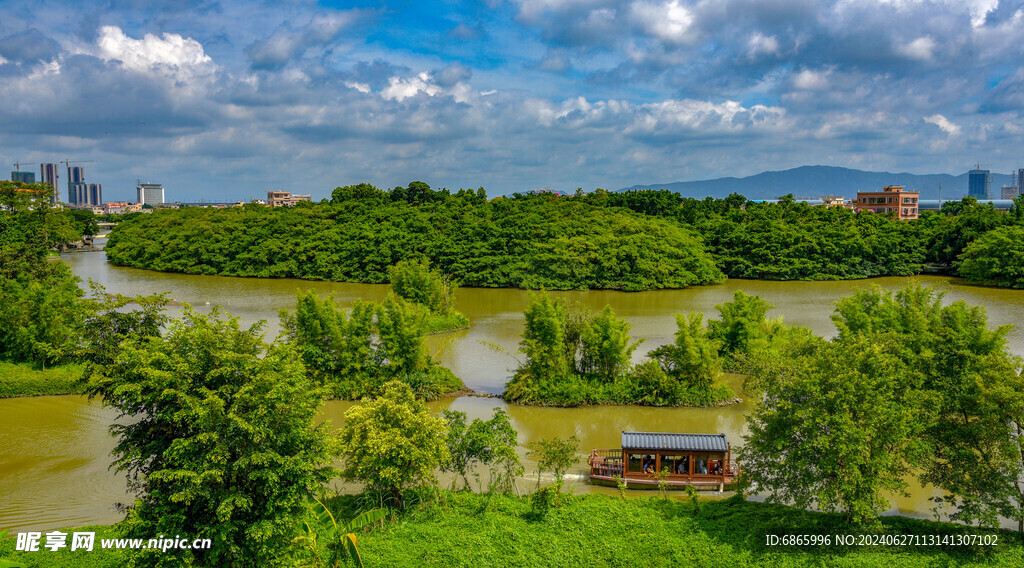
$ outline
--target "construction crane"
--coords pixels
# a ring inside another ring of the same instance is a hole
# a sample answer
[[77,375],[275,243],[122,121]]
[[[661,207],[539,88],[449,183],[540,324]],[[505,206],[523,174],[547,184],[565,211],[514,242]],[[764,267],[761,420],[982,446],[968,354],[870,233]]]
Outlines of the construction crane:
[[20,166],[25,165],[36,165],[36,163],[26,163],[16,162],[12,165],[14,165],[16,169],[16,171],[20,171]]
[[66,167],[70,168],[70,164],[73,163],[88,163],[95,162],[92,160],[79,160],[75,161],[65,160],[58,163],[64,163]]
[[991,164],[986,164],[976,163],[975,165],[977,170],[980,170],[982,166],[991,166]]

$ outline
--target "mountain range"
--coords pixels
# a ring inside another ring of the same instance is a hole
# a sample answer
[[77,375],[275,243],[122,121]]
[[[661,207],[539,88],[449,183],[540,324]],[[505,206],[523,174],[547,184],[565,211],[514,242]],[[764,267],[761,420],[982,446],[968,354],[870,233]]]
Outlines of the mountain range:
[[[673,191],[688,197],[702,198],[707,196],[722,198],[732,193],[738,193],[750,199],[774,199],[790,193],[798,197],[816,199],[824,195],[841,195],[852,198],[860,191],[880,191],[884,185],[903,185],[909,190],[919,190],[921,199],[938,199],[940,183],[943,199],[959,199],[967,194],[968,184],[968,172],[959,175],[941,174],[923,174],[876,172],[829,166],[802,166],[793,169],[765,172],[742,178],[730,177],[706,180],[650,184],[640,184],[618,190],[661,189]],[[1000,199],[1002,185],[1011,183],[1011,175],[991,173],[990,196],[994,199]]]

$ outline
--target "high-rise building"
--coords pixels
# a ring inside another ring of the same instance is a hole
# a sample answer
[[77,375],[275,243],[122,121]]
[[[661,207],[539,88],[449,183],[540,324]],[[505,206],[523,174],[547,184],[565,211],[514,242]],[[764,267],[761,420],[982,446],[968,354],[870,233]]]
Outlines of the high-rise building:
[[77,183],[69,184],[69,192],[68,205],[84,205],[88,204],[87,197],[87,184],[83,182],[81,183]]
[[41,168],[40,183],[46,184],[50,185],[53,190],[53,195],[51,201],[55,204],[59,199],[59,194],[58,190],[59,186],[59,172],[57,164],[53,163],[40,163]]
[[87,203],[85,194],[87,190],[85,186],[84,168],[80,167],[75,167],[67,166],[68,177],[67,181],[68,187],[68,203],[74,205],[83,205]]
[[968,196],[981,200],[989,199],[990,177],[990,170],[976,169],[969,171]]
[[103,202],[102,197],[102,185],[100,184],[91,183],[87,185],[87,204],[94,206],[101,206]]
[[34,172],[20,171],[11,171],[11,181],[20,182],[28,184],[32,184],[35,183],[35,176]]
[[165,202],[164,189],[162,184],[146,183],[138,183],[137,187],[138,199],[138,203],[143,205],[148,204],[154,206]]

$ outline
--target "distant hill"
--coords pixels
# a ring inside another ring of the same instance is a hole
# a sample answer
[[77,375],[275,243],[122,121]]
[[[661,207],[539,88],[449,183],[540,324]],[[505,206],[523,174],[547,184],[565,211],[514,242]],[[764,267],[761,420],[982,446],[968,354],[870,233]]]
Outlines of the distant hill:
[[[922,174],[875,172],[828,166],[802,166],[787,170],[766,172],[742,178],[730,177],[708,180],[652,184],[642,184],[620,189],[619,191],[643,189],[664,189],[676,192],[688,197],[702,198],[707,196],[722,198],[732,193],[738,193],[750,199],[773,199],[791,193],[799,197],[818,197],[824,195],[842,195],[853,198],[858,191],[879,190],[886,185],[903,185],[908,189],[920,191],[922,199],[939,199],[938,187],[941,182],[943,199],[959,199],[967,194],[969,176],[966,172],[957,176],[946,174]],[[998,199],[1001,186],[1010,183],[1011,175],[992,173],[991,178],[992,197]]]

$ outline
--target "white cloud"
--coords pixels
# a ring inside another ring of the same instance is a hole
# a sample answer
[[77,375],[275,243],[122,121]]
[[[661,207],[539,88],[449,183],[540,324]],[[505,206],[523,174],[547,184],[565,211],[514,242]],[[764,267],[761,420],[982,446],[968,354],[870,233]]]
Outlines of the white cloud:
[[735,101],[726,101],[719,103],[697,100],[687,99],[685,100],[669,100],[641,105],[638,109],[636,121],[627,131],[631,134],[648,134],[671,135],[678,130],[719,133],[746,131],[752,128],[783,126],[786,112],[784,108],[759,105],[746,107]]
[[345,82],[345,86],[363,93],[370,93],[371,90],[369,85],[365,83],[355,82]]
[[56,75],[60,73],[61,67],[59,62],[55,60],[43,63],[36,66],[26,78],[31,81],[50,75]]
[[935,125],[950,136],[958,136],[961,132],[961,127],[953,123],[944,116],[940,114],[935,114],[922,119],[926,122]]
[[667,42],[676,43],[692,43],[696,38],[696,32],[691,32],[691,27],[694,21],[693,13],[677,0],[658,4],[653,4],[646,2],[637,2],[631,5],[631,17],[650,35]]
[[761,55],[778,55],[780,47],[777,39],[775,35],[765,36],[759,32],[755,32],[748,41],[747,46],[747,54],[749,58],[755,58]]
[[8,63],[8,60],[6,59],[1,55],[0,56],[0,65],[4,65],[4,64]]
[[389,80],[389,85],[381,91],[381,96],[386,99],[391,100],[395,100],[400,102],[407,98],[412,97],[421,92],[430,96],[434,96],[442,91],[440,87],[432,83],[431,75],[425,72],[421,72],[417,76],[410,79],[403,79],[399,77],[391,77]]
[[714,102],[689,99],[680,100],[672,99],[639,105],[617,100],[589,101],[583,97],[576,97],[557,104],[533,98],[524,102],[523,109],[527,114],[532,114],[542,126],[551,127],[558,123],[558,127],[603,129],[612,132],[620,131],[633,136],[677,137],[689,133],[724,133],[737,132],[753,128],[782,126],[785,118],[785,110],[779,107],[769,107],[761,105],[746,107],[735,101]]
[[808,90],[823,90],[829,87],[828,72],[816,72],[808,69],[802,71],[795,76],[793,80],[794,86],[799,89]]
[[930,36],[922,36],[910,42],[897,47],[897,52],[906,57],[921,61],[928,61],[932,59],[936,43]]
[[134,39],[127,36],[118,26],[102,26],[100,30],[96,46],[98,50],[96,55],[106,60],[118,60],[128,69],[139,71],[149,71],[163,67],[185,72],[210,71],[213,67],[212,59],[206,55],[202,46],[198,41],[175,34],[166,33],[159,37],[152,34],[146,34],[143,39]]

